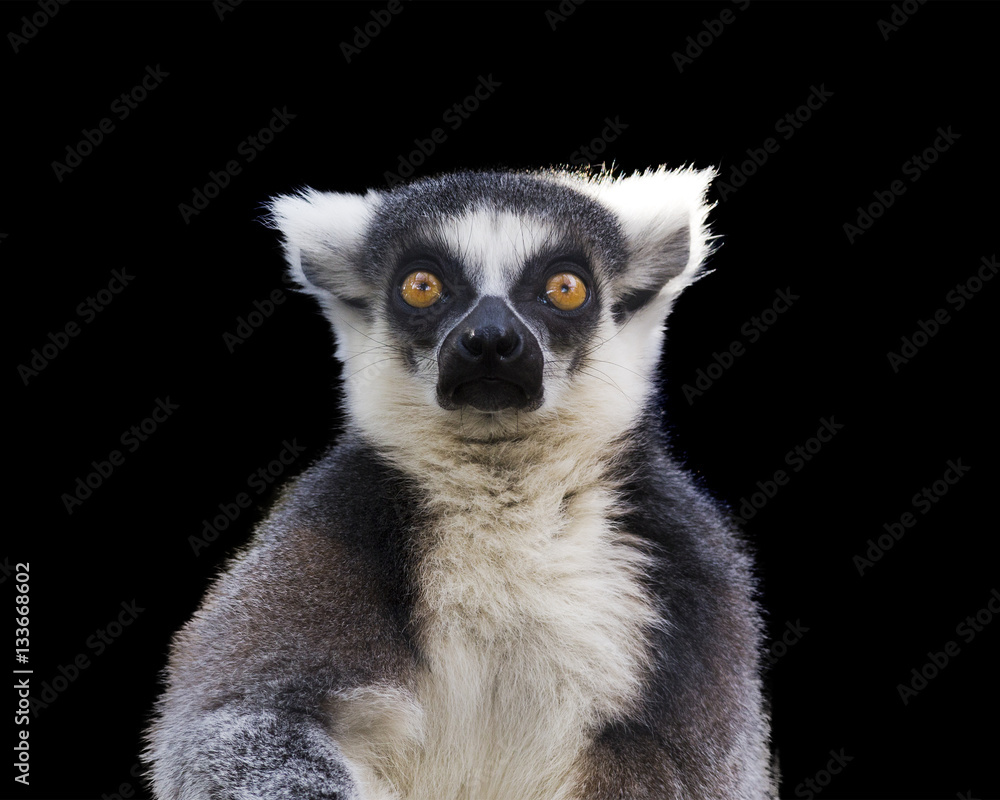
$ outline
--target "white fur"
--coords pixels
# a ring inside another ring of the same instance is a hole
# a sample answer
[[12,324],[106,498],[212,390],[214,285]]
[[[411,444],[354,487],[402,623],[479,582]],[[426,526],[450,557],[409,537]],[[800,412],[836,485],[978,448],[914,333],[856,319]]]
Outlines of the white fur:
[[648,657],[646,635],[659,621],[638,579],[645,567],[645,557],[615,525],[615,488],[608,483],[596,440],[581,444],[578,433],[563,431],[546,438],[547,458],[513,444],[479,444],[464,453],[436,450],[420,462],[429,510],[440,518],[434,540],[423,544],[419,580],[422,648],[431,662],[410,687],[338,701],[337,740],[373,798],[498,800],[573,797],[576,761],[591,731],[620,712],[628,710],[640,692],[639,670]]
[[479,295],[506,296],[521,271],[526,260],[554,238],[555,232],[551,224],[538,219],[490,209],[477,209],[440,224],[436,230],[438,236],[451,245],[456,256],[460,258],[475,284]]
[[691,247],[687,264],[682,273],[663,288],[662,295],[670,303],[685,288],[693,282],[710,251],[710,238],[707,226],[707,216],[714,206],[704,202],[709,185],[716,174],[712,169],[701,170],[687,169],[669,170],[662,167],[620,178],[602,174],[586,180],[566,178],[577,190],[583,191],[614,212],[622,226],[630,246],[630,269],[638,275],[649,274],[649,264],[657,257],[657,244],[683,225],[689,226]]
[[[373,204],[377,201],[378,193],[373,191],[364,196],[346,193],[324,193],[309,188],[295,194],[274,198],[269,205],[269,224],[284,233],[286,257],[293,277],[305,291],[318,299],[328,316],[335,312],[331,306],[334,288],[342,297],[367,299],[372,288],[363,282],[354,267],[355,257],[370,219]],[[313,266],[311,274],[306,273],[304,262]]]

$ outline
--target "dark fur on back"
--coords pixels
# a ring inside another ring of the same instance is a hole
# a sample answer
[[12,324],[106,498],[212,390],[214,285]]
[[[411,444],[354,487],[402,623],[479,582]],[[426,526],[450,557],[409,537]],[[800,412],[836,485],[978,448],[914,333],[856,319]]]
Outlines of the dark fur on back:
[[[648,583],[671,625],[659,633],[647,693],[640,714],[609,724],[596,739],[591,780],[596,797],[654,798],[699,796],[704,787],[718,784],[720,773],[733,776],[732,795],[743,781],[753,782],[753,776],[744,774],[747,742],[766,742],[768,733],[758,679],[761,626],[754,600],[755,586],[745,546],[738,533],[670,457],[655,415],[646,425],[642,443],[624,462],[630,466],[624,498],[629,509],[622,526],[651,544],[658,557]],[[636,771],[620,769],[621,761],[643,765],[644,781],[636,782]]]

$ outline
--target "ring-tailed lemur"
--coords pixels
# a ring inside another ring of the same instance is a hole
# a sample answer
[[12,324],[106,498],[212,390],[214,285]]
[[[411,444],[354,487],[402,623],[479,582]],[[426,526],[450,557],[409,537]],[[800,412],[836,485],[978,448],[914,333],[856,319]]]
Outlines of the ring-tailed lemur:
[[660,169],[623,178],[562,172],[462,172],[361,195],[306,191],[272,200],[269,221],[282,232],[290,271],[332,322],[344,377],[347,430],[337,445],[295,481],[174,642],[165,692],[148,736],[152,783],[160,800],[580,800],[767,797],[774,791],[768,756],[769,726],[758,675],[760,628],[748,555],[721,513],[665,453],[656,381],[665,319],[677,293],[693,281],[709,249],[705,199],[710,171]]

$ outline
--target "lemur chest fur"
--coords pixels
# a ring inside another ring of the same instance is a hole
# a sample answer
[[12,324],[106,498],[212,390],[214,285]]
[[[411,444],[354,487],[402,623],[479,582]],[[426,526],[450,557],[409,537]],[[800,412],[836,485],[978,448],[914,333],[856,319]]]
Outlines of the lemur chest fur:
[[[387,713],[395,714],[393,726],[373,726],[385,730],[385,747],[380,750],[369,719],[365,745],[354,749],[351,734],[339,737],[346,755],[366,762],[362,769],[387,798],[472,798],[476,799],[572,797],[574,766],[590,734],[601,723],[630,708],[639,691],[647,631],[655,622],[651,603],[639,584],[645,557],[618,528],[611,512],[616,491],[597,474],[586,477],[521,467],[520,471],[454,464],[441,472],[427,503],[430,523],[420,550],[417,626],[426,663]],[[409,717],[403,731],[399,727],[400,711]]]

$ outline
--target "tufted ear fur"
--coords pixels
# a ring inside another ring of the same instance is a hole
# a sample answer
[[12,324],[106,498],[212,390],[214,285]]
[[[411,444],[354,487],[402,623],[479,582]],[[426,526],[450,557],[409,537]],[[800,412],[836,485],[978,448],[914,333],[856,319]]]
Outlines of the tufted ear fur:
[[373,289],[365,280],[357,266],[361,245],[373,210],[380,196],[374,190],[366,195],[320,192],[308,188],[295,194],[278,196],[269,201],[267,224],[283,234],[285,255],[291,273],[304,291],[315,296],[329,315],[337,309],[330,301],[338,300],[353,308],[366,308]]
[[711,207],[706,201],[707,188],[715,174],[713,170],[682,169],[670,171],[661,168],[618,178],[600,176],[587,182],[583,189],[614,213],[623,228],[629,254],[626,271],[615,280],[613,309],[616,320],[620,323],[654,300],[664,314],[680,291],[695,280],[698,271],[710,251],[710,238],[706,220]]

